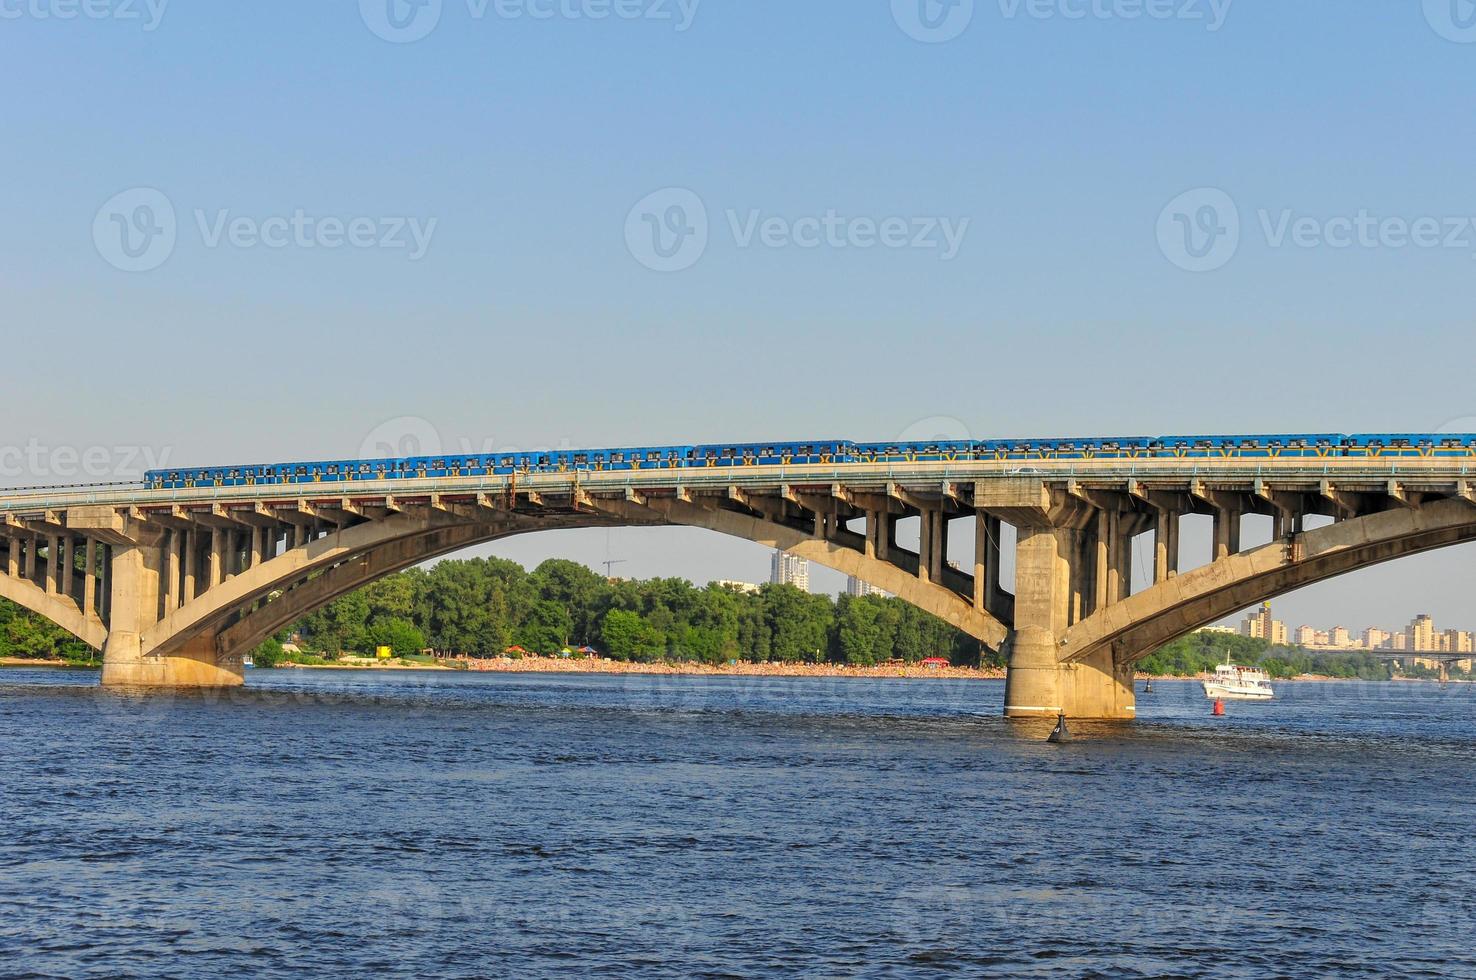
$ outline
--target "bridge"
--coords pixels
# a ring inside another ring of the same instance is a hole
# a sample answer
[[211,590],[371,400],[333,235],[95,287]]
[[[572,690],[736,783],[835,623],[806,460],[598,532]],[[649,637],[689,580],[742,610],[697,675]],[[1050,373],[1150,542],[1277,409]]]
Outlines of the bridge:
[[[335,598],[398,570],[499,538],[557,528],[681,525],[708,529],[790,552],[867,582],[932,613],[1008,657],[1006,715],[1130,720],[1134,712],[1133,665],[1166,642],[1247,607],[1315,582],[1405,556],[1476,539],[1476,473],[1464,458],[1364,458],[907,461],[499,474],[326,483],[158,489],[149,486],[0,493],[0,596],[43,616],[102,652],[105,686],[221,686],[243,684],[242,656],[262,641]],[[1181,521],[1202,514],[1213,522],[1213,559],[1192,571],[1179,569]],[[1152,578],[1135,591],[1130,556],[1138,535],[1152,535]],[[1269,544],[1241,548],[1245,515],[1268,515],[1275,531]],[[1013,526],[1014,592],[1001,586],[1003,526]],[[973,542],[973,567],[954,567],[945,557],[958,534]],[[920,533],[916,551],[897,543],[898,523],[916,517]]]

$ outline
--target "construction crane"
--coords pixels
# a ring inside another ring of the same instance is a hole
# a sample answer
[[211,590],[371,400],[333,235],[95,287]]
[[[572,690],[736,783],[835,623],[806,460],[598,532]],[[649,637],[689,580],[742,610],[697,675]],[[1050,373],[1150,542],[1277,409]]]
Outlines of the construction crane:
[[609,579],[612,577],[611,572],[614,565],[625,563],[628,560],[620,559],[611,559],[603,562],[606,572],[606,578]]

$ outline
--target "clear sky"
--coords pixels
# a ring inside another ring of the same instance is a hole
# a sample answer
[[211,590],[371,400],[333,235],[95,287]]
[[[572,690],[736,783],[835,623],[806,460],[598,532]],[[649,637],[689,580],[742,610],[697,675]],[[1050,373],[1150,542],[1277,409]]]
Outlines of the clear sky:
[[[0,121],[5,423],[0,439],[5,482],[65,482],[83,451],[111,477],[150,455],[180,464],[351,456],[377,443],[534,447],[956,432],[975,435],[1476,429],[1471,83],[1476,74],[1476,14],[1468,0],[955,0],[354,0],[165,4],[158,0],[0,0],[0,69],[8,84]],[[1402,624],[1418,611],[1474,628],[1472,550],[1459,549],[1333,582],[1282,601],[1289,621]],[[691,531],[627,531],[537,535],[497,549],[520,560],[625,558],[619,574],[762,579],[764,551]]]

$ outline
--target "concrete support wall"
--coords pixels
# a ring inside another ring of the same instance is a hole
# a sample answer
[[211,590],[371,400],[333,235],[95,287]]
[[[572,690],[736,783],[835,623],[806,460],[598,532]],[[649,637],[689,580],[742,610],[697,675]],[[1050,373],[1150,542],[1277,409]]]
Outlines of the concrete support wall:
[[1014,629],[1009,646],[1005,712],[1011,718],[1053,718],[1058,714],[1081,719],[1128,720],[1135,716],[1132,670],[1116,666],[1109,655],[1069,664],[1063,662],[1061,643],[1071,626],[1085,618],[1098,603],[1110,604],[1124,585],[1120,565],[1125,543],[1121,518],[1073,505],[1062,509],[1038,508],[1034,520],[1024,519],[1018,524]]

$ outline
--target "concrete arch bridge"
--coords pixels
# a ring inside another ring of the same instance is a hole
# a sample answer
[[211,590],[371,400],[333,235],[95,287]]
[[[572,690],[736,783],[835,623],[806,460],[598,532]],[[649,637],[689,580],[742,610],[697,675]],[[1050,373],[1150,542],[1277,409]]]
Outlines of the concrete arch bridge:
[[[865,581],[936,615],[1009,657],[1006,715],[1132,719],[1134,663],[1164,643],[1243,608],[1309,584],[1400,557],[1476,539],[1476,476],[1456,459],[1151,460],[1017,463],[986,461],[539,474],[328,485],[0,493],[0,596],[43,616],[104,653],[103,684],[125,686],[217,686],[242,684],[241,657],[265,638],[331,600],[395,571],[498,538],[556,528],[680,525],[704,528],[791,552]],[[1213,519],[1214,553],[1209,564],[1179,573],[1180,521],[1196,513]],[[1153,536],[1152,581],[1133,592],[1132,544],[1139,535]],[[1246,515],[1269,515],[1275,529],[1270,543],[1243,550],[1240,533]],[[1001,587],[1005,524],[1014,527],[1014,592]],[[959,534],[972,541],[973,567],[954,567],[945,557]],[[897,544],[898,523],[916,518],[920,534],[916,551]]]

